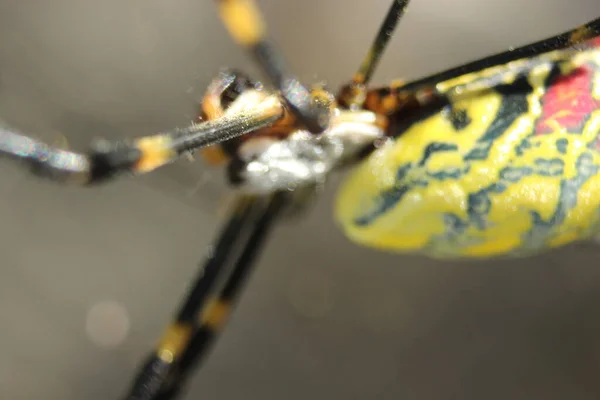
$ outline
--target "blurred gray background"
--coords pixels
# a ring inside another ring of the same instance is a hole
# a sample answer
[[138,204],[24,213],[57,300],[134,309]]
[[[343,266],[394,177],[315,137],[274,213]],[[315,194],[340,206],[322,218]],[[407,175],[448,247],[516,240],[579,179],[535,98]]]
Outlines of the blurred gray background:
[[[327,192],[303,219],[281,225],[268,246],[229,327],[185,398],[194,399],[545,399],[600,399],[600,269],[597,262],[600,250],[591,245],[578,245],[531,259],[503,262],[437,262],[419,257],[382,254],[352,245],[340,234],[331,218],[331,200],[337,182],[332,182]],[[0,400],[38,399],[119,399],[140,359],[155,342],[186,289],[223,218],[222,203],[229,196],[222,183],[222,173],[185,160],[152,175],[92,189],[64,188],[31,178],[12,164],[2,162],[0,177]],[[52,0],[0,0],[0,119],[55,144],[66,138],[73,148],[82,148],[94,138],[143,135],[189,123],[195,113],[204,88],[222,65],[257,72],[244,53],[233,44],[218,19],[212,1],[194,0]],[[397,77],[413,78],[566,30],[600,15],[598,0],[414,0],[375,77],[379,85]],[[294,68],[306,82],[324,78],[334,87],[352,76],[388,7],[389,0],[260,0],[273,36]]]

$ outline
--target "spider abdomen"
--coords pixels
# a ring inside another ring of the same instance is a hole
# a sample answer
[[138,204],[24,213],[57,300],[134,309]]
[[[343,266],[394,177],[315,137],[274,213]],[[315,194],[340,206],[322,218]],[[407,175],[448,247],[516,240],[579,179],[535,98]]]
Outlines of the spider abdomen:
[[439,85],[449,102],[437,111],[403,124],[403,119],[395,125],[397,139],[376,151],[351,174],[340,190],[336,207],[336,216],[347,236],[357,243],[385,250],[405,252],[422,252],[435,257],[483,257],[510,254],[528,254],[547,247],[555,247],[594,235],[599,230],[600,189],[600,50],[592,48],[578,53],[557,52],[536,60],[525,60],[462,77]]

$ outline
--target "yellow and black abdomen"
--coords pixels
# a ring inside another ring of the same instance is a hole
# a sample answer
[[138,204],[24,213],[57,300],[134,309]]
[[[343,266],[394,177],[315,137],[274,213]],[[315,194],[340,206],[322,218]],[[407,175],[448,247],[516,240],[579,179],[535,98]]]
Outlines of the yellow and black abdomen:
[[[437,257],[482,257],[509,254],[529,254],[543,248],[559,246],[598,233],[600,227],[600,49],[578,52],[558,52],[537,60],[525,60],[462,77],[439,85],[448,100],[448,105],[401,127],[397,139],[376,151],[352,172],[340,189],[336,206],[336,216],[347,236],[357,243],[380,249],[404,252],[420,252]],[[495,82],[491,88],[484,88],[487,82]]]

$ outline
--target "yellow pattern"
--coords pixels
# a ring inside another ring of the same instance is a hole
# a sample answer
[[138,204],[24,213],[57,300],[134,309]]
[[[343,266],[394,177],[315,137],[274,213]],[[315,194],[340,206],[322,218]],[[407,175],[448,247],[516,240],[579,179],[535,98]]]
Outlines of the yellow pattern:
[[[334,214],[346,235],[354,242],[379,249],[402,252],[420,252],[435,257],[480,257],[528,254],[545,248],[560,246],[598,233],[600,202],[600,154],[593,146],[600,132],[600,108],[592,113],[580,132],[569,132],[555,121],[553,133],[537,136],[533,134],[536,123],[542,112],[541,99],[547,89],[543,85],[556,61],[564,74],[585,63],[594,66],[593,94],[598,97],[600,85],[600,50],[575,53],[570,51],[554,52],[539,59],[537,64],[527,67],[532,60],[522,60],[438,84],[437,89],[446,94],[451,105],[411,126],[394,141],[376,151],[352,172],[340,189]],[[496,79],[496,84],[512,84],[524,70],[527,81],[532,89],[526,97],[526,109],[512,113],[513,119],[490,139],[485,135],[492,124],[502,124],[498,119],[502,108],[517,107],[517,103],[496,87],[489,89],[489,81]],[[462,129],[456,129],[448,115],[451,109],[465,111],[472,121]],[[446,148],[439,151],[430,151],[435,146]]]
[[176,323],[168,327],[168,328],[161,339],[157,352],[158,357],[162,360],[168,363],[172,363],[178,355],[179,356],[189,340],[192,332],[191,326]]
[[142,155],[135,167],[136,172],[144,173],[151,171],[168,163],[174,159],[177,155],[175,151],[171,147],[171,143],[172,139],[167,135],[158,135],[150,137],[142,138],[136,141],[135,145],[142,153]]
[[222,300],[218,299],[209,304],[206,308],[201,315],[201,323],[215,330],[220,330],[225,324],[230,313],[230,304]]
[[263,39],[265,27],[260,14],[253,0],[220,0],[218,3],[221,17],[230,33],[237,42],[245,46],[251,46],[256,44]]

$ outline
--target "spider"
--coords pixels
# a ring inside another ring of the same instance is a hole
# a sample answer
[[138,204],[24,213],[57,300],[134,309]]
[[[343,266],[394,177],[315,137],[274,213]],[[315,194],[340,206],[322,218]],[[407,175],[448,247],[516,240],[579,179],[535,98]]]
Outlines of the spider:
[[395,28],[408,6],[409,0],[393,0],[369,52],[350,82],[335,93],[323,85],[305,86],[290,70],[270,40],[259,10],[252,0],[217,0],[220,15],[233,39],[253,56],[275,90],[271,90],[237,70],[223,70],[207,89],[198,121],[188,127],[132,140],[95,142],[87,154],[55,148],[9,128],[0,128],[0,154],[30,166],[35,174],[60,182],[88,185],[104,183],[124,174],[140,175],[151,172],[192,152],[200,151],[208,164],[225,165],[228,183],[241,193],[197,280],[155,350],[147,357],[126,399],[174,399],[221,331],[275,220],[290,210],[303,209],[313,194],[336,171],[353,169],[340,191],[336,206],[336,218],[347,237],[356,243],[388,251],[419,252],[436,257],[488,257],[504,255],[526,255],[593,236],[597,229],[599,205],[594,195],[599,183],[600,83],[600,18],[554,37],[478,60],[411,82],[396,81],[380,89],[368,86]]

